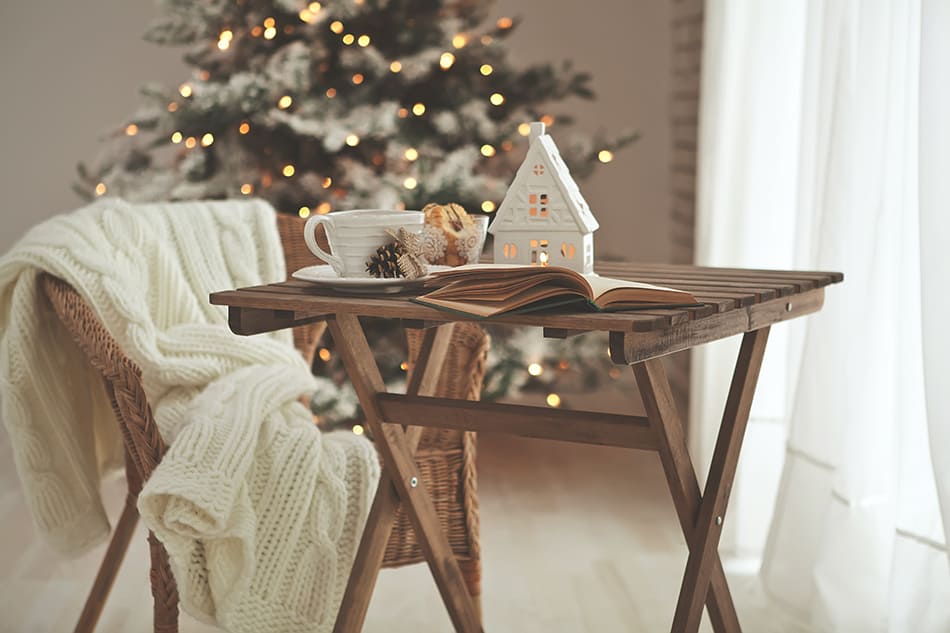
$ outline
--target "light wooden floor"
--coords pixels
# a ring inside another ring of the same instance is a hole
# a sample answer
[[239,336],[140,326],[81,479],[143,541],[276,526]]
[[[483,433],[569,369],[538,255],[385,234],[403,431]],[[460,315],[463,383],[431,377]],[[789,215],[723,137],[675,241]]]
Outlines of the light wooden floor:
[[[487,631],[610,633],[614,631],[668,632],[685,560],[686,552],[657,458],[653,453],[486,436],[480,441],[479,466],[484,578],[483,604]],[[0,631],[21,633],[70,631],[101,556],[102,548],[77,561],[60,561],[35,539],[18,487],[6,434],[0,435]],[[366,622],[366,632],[444,632],[452,629],[425,565],[383,571]],[[140,528],[101,621],[99,632],[131,633],[151,631],[144,530]],[[731,581],[745,631],[778,632],[752,588],[752,578],[733,575]],[[116,515],[124,494],[124,483],[119,480],[104,485],[112,516]],[[182,633],[215,630],[182,615]]]

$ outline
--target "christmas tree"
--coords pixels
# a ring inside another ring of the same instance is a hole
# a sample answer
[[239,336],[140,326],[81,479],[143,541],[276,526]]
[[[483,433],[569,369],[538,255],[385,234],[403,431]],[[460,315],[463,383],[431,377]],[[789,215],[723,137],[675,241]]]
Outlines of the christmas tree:
[[[80,166],[79,192],[88,197],[112,193],[133,201],[260,196],[283,212],[307,215],[356,208],[421,208],[428,202],[460,202],[469,212],[494,212],[524,155],[531,120],[556,126],[563,155],[575,175],[584,177],[600,162],[610,162],[614,151],[633,140],[633,132],[614,138],[565,137],[560,131],[571,124],[570,116],[551,111],[567,97],[592,98],[588,74],[573,71],[569,62],[517,68],[509,61],[505,41],[519,26],[515,19],[487,20],[492,3],[484,0],[330,0],[308,3],[303,0],[161,0],[165,16],[148,30],[146,38],[159,44],[183,47],[193,75],[172,91],[154,85],[142,88],[148,102],[119,128],[95,167]],[[523,382],[525,356],[516,341],[495,335],[495,375],[487,381],[496,395],[503,395]],[[531,362],[564,368],[563,350],[556,356],[532,357]],[[588,355],[577,352],[570,359],[583,366]],[[343,415],[354,401],[332,405]],[[328,382],[327,402],[340,400]],[[398,367],[389,378],[400,379]]]
[[[150,102],[117,131],[126,138],[106,154],[94,170],[82,169],[80,188],[87,196],[108,191],[130,199],[180,199],[261,196],[283,212],[321,213],[350,208],[419,208],[431,201],[458,201],[469,211],[492,212],[499,203],[522,157],[528,121],[539,120],[562,127],[570,123],[570,116],[550,114],[549,107],[570,96],[590,98],[589,75],[572,71],[569,63],[515,69],[508,60],[504,40],[516,30],[517,22],[509,17],[483,27],[491,3],[480,0],[336,0],[306,4],[300,0],[162,0],[167,15],[147,32],[147,38],[160,44],[186,47],[185,59],[195,71],[173,94],[152,85],[143,89]],[[618,139],[560,139],[573,173],[582,177],[633,136],[628,134]]]

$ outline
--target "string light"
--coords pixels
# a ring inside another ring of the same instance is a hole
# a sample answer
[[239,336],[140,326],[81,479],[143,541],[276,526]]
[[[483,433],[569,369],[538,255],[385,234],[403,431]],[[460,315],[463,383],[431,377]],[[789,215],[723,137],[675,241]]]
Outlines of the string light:
[[422,116],[426,110],[426,106],[420,102],[413,105],[412,110],[413,114],[417,116]]
[[190,136],[185,139],[184,144],[186,148],[191,149],[196,147],[197,143],[197,139],[194,137]]
[[452,40],[452,44],[456,49],[460,49],[467,45],[469,39],[463,34],[456,34]]
[[274,39],[276,37],[277,31],[275,27],[269,27],[265,29],[263,35],[265,39],[270,40]]
[[335,96],[337,95],[337,91],[336,89],[331,87],[332,88],[328,88],[326,92],[326,96],[331,99],[336,97]]
[[414,148],[407,148],[404,153],[405,158],[410,161],[414,161],[418,159],[419,155],[418,151]]
[[351,134],[346,137],[345,141],[346,145],[352,147],[356,147],[360,142],[360,137],[355,134]]
[[523,123],[518,126],[518,133],[522,136],[529,136],[531,128],[529,123]]
[[390,65],[390,71],[393,73],[397,73],[401,72],[402,68],[402,66],[401,62],[397,60],[398,61],[393,61]]
[[538,256],[540,265],[543,266],[547,266],[549,261],[549,255],[547,251],[541,251]]
[[176,131],[172,133],[171,138],[171,142],[177,144],[181,142],[183,138],[183,136],[181,132],[180,131]]
[[330,23],[329,27],[332,32],[336,34],[340,34],[344,31],[344,26],[342,22],[338,20],[336,20]]
[[491,157],[496,154],[496,150],[491,144],[485,144],[481,146],[481,154],[486,157]]
[[105,183],[99,182],[95,187],[95,192],[97,196],[101,196],[105,194],[107,190]]
[[263,25],[266,28],[273,28],[277,25],[276,24],[275,18],[271,17],[269,17],[264,20]]
[[203,147],[207,147],[213,144],[214,140],[213,134],[209,133],[205,133],[201,139],[201,144]]
[[179,88],[179,92],[182,97],[188,98],[193,94],[193,90],[190,84],[184,82]]
[[412,177],[408,177],[403,181],[403,186],[407,189],[412,190],[416,188],[418,184],[417,180]]
[[512,142],[509,140],[507,140],[502,143],[502,149],[507,152],[511,151],[512,150],[514,146]]
[[371,39],[369,35],[359,35],[359,37],[357,40],[358,45],[363,48],[367,47],[371,43]]
[[331,205],[327,202],[321,202],[316,209],[317,214],[322,215],[328,214],[331,210]]
[[350,33],[348,33],[343,36],[342,40],[343,44],[348,46],[353,44],[355,40],[355,36]]
[[611,151],[604,149],[606,150],[601,150],[598,154],[598,160],[603,163],[610,163],[613,159],[613,154]]
[[244,195],[249,195],[254,192],[253,191],[253,186],[249,183],[243,183],[240,188],[240,192]]
[[493,93],[490,97],[490,101],[493,105],[498,106],[502,105],[505,101],[505,97],[500,93]]
[[401,107],[398,111],[397,115],[398,114],[399,118],[405,118],[408,116],[409,112],[407,108]]
[[167,111],[171,113],[173,113],[177,111],[180,105],[176,102],[170,102],[167,107]]
[[483,64],[480,68],[480,73],[484,76],[488,76],[492,74],[494,69],[490,64]]
[[308,218],[310,215],[311,211],[309,207],[305,206],[301,206],[298,210],[298,213],[299,217],[304,218]]
[[364,433],[364,428],[363,426],[359,424],[355,424],[352,428],[352,432],[357,436],[365,434]]
[[291,164],[286,164],[282,169],[282,174],[286,177],[292,177],[295,173],[295,167]]
[[323,189],[327,189],[331,186],[333,181],[331,177],[325,177],[322,183],[322,187]]
[[207,81],[210,77],[210,72],[207,70],[200,70],[198,74],[199,79],[202,81]]
[[546,402],[550,407],[555,408],[559,407],[561,403],[561,397],[556,393],[549,393],[546,398]]
[[403,371],[407,371],[408,367],[408,363],[404,361],[400,364],[400,369]]
[[561,359],[558,363],[558,368],[561,370],[567,370],[569,367],[569,362],[565,359]]
[[312,2],[308,5],[308,9],[314,14],[319,13],[322,8],[322,4],[319,2]]
[[540,121],[549,127],[553,125],[556,119],[551,115],[547,114],[540,117]]
[[352,77],[352,81],[354,85],[359,85],[363,83],[364,79],[364,75],[360,73],[355,73]]
[[482,36],[480,40],[482,44],[486,46],[492,43],[493,39],[491,35],[486,34]]
[[487,200],[482,202],[481,207],[482,211],[486,213],[490,213],[495,211],[496,206],[494,202],[489,200]]
[[502,17],[496,23],[498,28],[504,30],[511,28],[513,25],[513,20],[509,17]]
[[616,367],[611,367],[608,372],[610,378],[614,380],[618,379],[621,375],[621,370]]
[[331,352],[326,347],[321,347],[318,352],[318,356],[322,362],[328,362],[331,358]]
[[250,129],[250,125],[246,120],[239,125],[238,130],[241,135],[245,135],[249,133]]
[[139,129],[137,125],[133,123],[128,125],[125,129],[125,134],[128,136],[134,136],[138,133]]
[[217,45],[219,49],[223,51],[228,49],[233,38],[233,33],[230,29],[226,29],[220,33],[219,38]]
[[316,17],[315,13],[308,8],[305,8],[300,11],[298,15],[301,21],[310,24],[314,23],[316,21]]
[[538,363],[532,363],[528,365],[527,371],[530,375],[535,377],[540,376],[543,372],[543,367]]
[[450,52],[445,52],[441,54],[439,65],[443,70],[447,70],[451,68],[455,61],[455,55]]
[[263,32],[263,28],[260,25],[253,27],[250,33],[251,33],[252,37],[260,37]]
[[279,98],[277,106],[281,109],[287,109],[292,105],[293,101],[292,97],[288,95],[285,95]]

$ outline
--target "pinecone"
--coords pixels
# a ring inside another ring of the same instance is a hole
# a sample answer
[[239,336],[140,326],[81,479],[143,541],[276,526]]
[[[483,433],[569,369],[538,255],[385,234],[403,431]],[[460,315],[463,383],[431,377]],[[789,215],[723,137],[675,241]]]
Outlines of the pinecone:
[[376,278],[395,278],[405,276],[401,270],[398,262],[400,257],[405,254],[405,249],[397,242],[393,242],[379,247],[366,264],[366,271],[372,276]]

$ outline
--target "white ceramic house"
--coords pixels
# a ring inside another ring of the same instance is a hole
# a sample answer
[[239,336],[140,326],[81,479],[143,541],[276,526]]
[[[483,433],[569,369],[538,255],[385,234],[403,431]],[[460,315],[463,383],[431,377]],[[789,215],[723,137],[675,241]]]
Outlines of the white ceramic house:
[[582,273],[593,273],[593,233],[599,226],[562,158],[552,138],[545,133],[545,125],[540,122],[531,122],[530,143],[527,155],[496,214],[490,230],[494,237],[494,263],[549,265],[565,266]]

